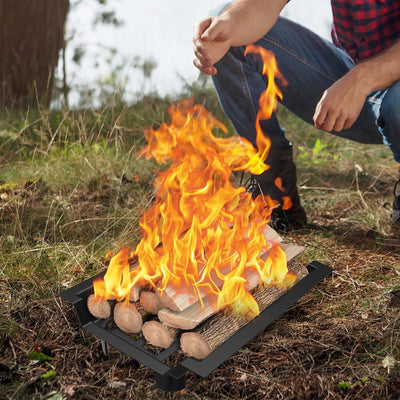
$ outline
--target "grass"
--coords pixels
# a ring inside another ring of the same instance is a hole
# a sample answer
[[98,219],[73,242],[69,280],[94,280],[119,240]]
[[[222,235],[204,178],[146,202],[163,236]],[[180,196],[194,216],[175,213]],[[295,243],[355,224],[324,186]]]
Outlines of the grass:
[[[334,268],[333,274],[303,298],[283,316],[204,379],[188,373],[186,389],[174,394],[163,393],[155,387],[152,372],[129,357],[111,348],[109,358],[103,357],[99,340],[82,329],[71,306],[62,302],[57,294],[104,269],[104,257],[108,250],[137,243],[139,239],[138,222],[140,211],[148,206],[152,195],[152,182],[159,167],[154,162],[136,159],[135,154],[144,144],[143,131],[151,125],[157,125],[166,118],[168,99],[147,99],[129,108],[105,107],[101,110],[40,112],[36,110],[25,112],[1,111],[0,125],[0,398],[13,399],[325,399],[397,399],[400,391],[400,234],[392,229],[390,219],[393,185],[398,171],[386,147],[361,145],[318,132],[281,109],[279,114],[288,136],[295,143],[300,191],[310,222],[308,229],[286,233],[286,239],[307,247],[300,259],[304,264],[316,259]],[[221,119],[222,114],[213,97],[205,106]]]

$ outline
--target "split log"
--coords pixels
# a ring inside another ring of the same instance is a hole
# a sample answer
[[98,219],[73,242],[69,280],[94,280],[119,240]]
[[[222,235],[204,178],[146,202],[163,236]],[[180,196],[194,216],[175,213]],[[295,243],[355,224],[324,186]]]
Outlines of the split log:
[[[193,329],[212,315],[219,311],[216,304],[211,304],[205,296],[203,299],[203,305],[198,301],[183,311],[181,312],[177,312],[164,308],[158,314],[158,318],[167,325],[184,330],[189,330]],[[286,254],[287,262],[288,262],[301,253],[304,249],[304,247],[291,244],[283,244],[279,244]],[[246,289],[250,291],[257,287],[260,282],[259,274],[256,271],[246,274]]]
[[[129,301],[133,303],[135,303],[139,301],[141,292],[146,289],[147,286],[146,283],[140,283],[142,284],[137,284],[131,288],[131,290],[129,294]],[[130,259],[130,271],[132,271],[138,268],[140,266],[139,265],[135,256],[135,258],[132,263]]]
[[155,320],[144,322],[142,329],[143,335],[149,344],[159,347],[163,348],[167,348],[171,346],[178,338],[181,331],[175,328],[169,327]]
[[123,331],[127,333],[138,333],[141,331],[143,323],[143,318],[141,314],[134,303],[125,302],[117,303],[114,309],[114,320],[117,326]]
[[[232,335],[249,322],[242,316],[238,316],[223,310],[207,320],[193,332],[186,332],[181,335],[181,349],[187,355],[199,359],[203,359],[219,346],[231,337]],[[260,312],[264,310],[286,292],[287,288],[274,286],[268,288],[262,287],[255,290],[253,295],[259,306]],[[296,282],[306,276],[308,272],[304,266],[294,261],[289,264],[289,270],[297,275]]]
[[280,243],[284,240],[282,238],[277,231],[276,231],[271,227],[268,225],[265,226],[263,233],[265,238],[267,242],[276,243]]
[[[191,288],[186,288],[183,290],[176,291],[172,286],[167,283],[165,290],[158,292],[158,296],[159,300],[162,304],[162,308],[166,308],[175,312],[180,312],[188,308],[193,304],[197,303],[199,299],[199,295]],[[204,297],[206,295],[199,289],[200,297]]]
[[133,286],[129,294],[129,301],[133,303],[139,301],[140,297],[140,295],[142,288],[137,285]]
[[97,318],[102,319],[106,319],[110,317],[111,313],[111,306],[109,302],[110,301],[104,300],[95,300],[95,296],[96,295],[92,294],[87,298],[87,306],[90,313],[92,315]]
[[[199,298],[204,298],[207,294],[200,289],[198,293],[193,290],[176,290],[171,286],[167,284],[166,288],[159,294],[159,298],[165,308],[176,312],[180,312],[195,304],[199,301]],[[282,239],[280,235],[272,228],[268,224],[264,229],[263,233],[267,243],[281,243]],[[224,271],[221,272],[224,274],[229,273],[231,268],[227,266]],[[220,288],[224,282],[218,282],[215,278],[214,281]]]
[[164,306],[163,304],[158,297],[156,293],[148,291],[142,291],[140,294],[140,303],[145,311],[151,314],[157,314]]

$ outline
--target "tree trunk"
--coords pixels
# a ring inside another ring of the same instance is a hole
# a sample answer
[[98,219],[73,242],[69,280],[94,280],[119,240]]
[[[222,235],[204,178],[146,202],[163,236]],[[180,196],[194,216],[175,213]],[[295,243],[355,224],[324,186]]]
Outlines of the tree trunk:
[[50,103],[54,69],[57,65],[59,57],[59,50],[63,47],[64,33],[64,27],[69,7],[69,0],[0,0],[0,107],[49,106]]

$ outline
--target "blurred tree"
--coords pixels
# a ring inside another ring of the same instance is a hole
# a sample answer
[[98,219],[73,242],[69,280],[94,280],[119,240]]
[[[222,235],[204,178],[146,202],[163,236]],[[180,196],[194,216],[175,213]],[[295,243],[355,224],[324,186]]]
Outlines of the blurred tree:
[[0,106],[4,107],[33,106],[44,105],[49,106],[53,80],[53,73],[59,58],[59,50],[63,47],[64,39],[64,27],[69,7],[69,0],[0,0]]
[[[119,73],[121,68],[119,65],[115,66],[103,53],[110,53],[112,61],[116,59],[116,54],[117,50],[113,47],[109,47],[105,46],[101,43],[94,44],[85,42],[85,38],[82,34],[82,26],[75,23],[74,16],[80,15],[82,6],[90,7],[91,18],[88,18],[85,27],[91,26],[93,33],[98,26],[103,26],[107,25],[118,28],[124,24],[123,20],[117,17],[116,11],[111,8],[117,7],[116,1],[106,0],[69,0],[70,6],[69,19],[66,25],[65,29],[63,46],[61,54],[62,59],[55,73],[55,79],[52,98],[52,105],[56,107],[62,107],[69,108],[69,97],[72,92],[75,98],[74,104],[80,107],[93,106],[95,97],[99,96],[98,92],[103,90],[102,80],[95,81],[98,87],[88,87],[87,84],[75,84],[74,77],[71,73],[71,62],[77,66],[81,67],[83,62],[87,64],[87,58],[93,62],[90,67],[92,71],[99,68],[97,46],[101,51],[101,62],[116,69],[111,71],[111,76],[107,77],[104,84],[110,87],[111,83],[110,77],[116,81],[116,73]],[[124,90],[119,91],[119,97],[123,96]],[[78,105],[76,99],[77,95],[79,99]]]

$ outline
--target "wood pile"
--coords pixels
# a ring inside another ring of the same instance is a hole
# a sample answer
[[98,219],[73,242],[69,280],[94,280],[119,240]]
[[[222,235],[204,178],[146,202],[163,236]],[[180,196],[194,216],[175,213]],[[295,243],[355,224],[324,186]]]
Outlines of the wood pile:
[[[186,355],[199,359],[203,359],[250,321],[242,315],[237,315],[226,308],[220,309],[214,304],[210,304],[205,296],[200,300],[194,296],[183,293],[176,294],[173,289],[168,287],[161,296],[153,291],[133,289],[129,301],[118,302],[114,305],[115,301],[94,301],[94,295],[89,296],[87,301],[89,312],[97,318],[103,319],[110,318],[112,314],[116,325],[123,331],[129,334],[137,334],[141,332],[149,344],[163,348],[167,348],[180,338],[181,349]],[[307,268],[294,260],[305,248],[292,244],[282,243],[280,236],[272,229],[268,227],[264,234],[268,240],[279,244],[285,253],[289,272],[279,286],[272,285],[266,286],[260,280],[258,273],[246,273],[246,288],[252,295],[258,305],[260,312],[264,310],[288,290],[294,284],[307,275]]]

